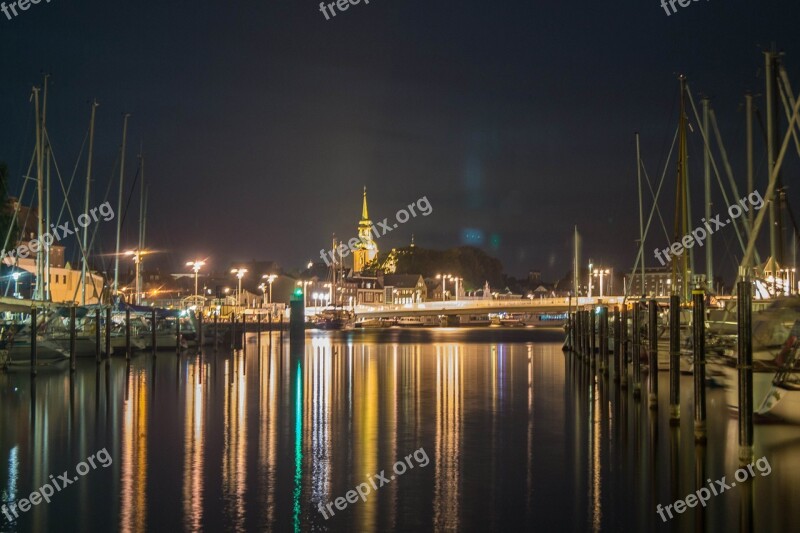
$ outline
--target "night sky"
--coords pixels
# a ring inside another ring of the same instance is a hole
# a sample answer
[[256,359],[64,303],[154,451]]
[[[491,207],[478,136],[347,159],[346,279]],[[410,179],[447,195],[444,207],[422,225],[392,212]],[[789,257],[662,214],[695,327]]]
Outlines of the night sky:
[[[744,92],[763,93],[763,50],[773,42],[782,51],[796,92],[800,87],[800,7],[795,0],[700,0],[667,17],[658,0],[587,2],[451,2],[370,0],[326,20],[315,0],[146,2],[43,0],[9,21],[0,13],[0,159],[10,164],[12,195],[18,191],[34,145],[33,112],[27,98],[43,72],[52,73],[47,123],[61,174],[68,180],[88,126],[90,98],[98,98],[92,205],[103,202],[121,139],[122,111],[131,112],[125,188],[135,175],[138,146],[143,144],[149,187],[148,246],[171,252],[158,259],[167,268],[183,271],[186,260],[208,256],[220,270],[235,260],[276,260],[289,269],[318,258],[333,232],[346,239],[356,235],[363,186],[367,186],[372,220],[393,219],[397,210],[425,195],[434,209],[430,216],[414,218],[377,242],[382,251],[407,244],[413,232],[418,245],[435,249],[473,243],[500,258],[511,275],[538,269],[551,280],[570,270],[572,226],[577,223],[585,242],[584,255],[622,270],[632,268],[638,234],[634,131],[641,131],[643,158],[651,179],[658,177],[677,123],[677,73],[686,73],[698,104],[701,93],[712,98],[742,192],[744,187]],[[690,137],[693,212],[701,212],[701,142],[697,132]],[[733,273],[739,254],[732,228],[722,233],[715,255],[718,266]],[[797,153],[792,149],[785,177],[791,202],[797,204]],[[135,245],[138,199],[133,200],[125,225],[124,249]],[[78,168],[72,208],[80,211],[86,159]],[[99,254],[113,249],[114,223],[103,223]],[[674,161],[661,207],[671,223]],[[762,142],[756,143],[759,190],[767,189]],[[658,226],[653,229],[647,265],[655,266],[651,248],[669,244]],[[715,205],[725,208],[715,184]],[[116,183],[109,198],[116,208]]]

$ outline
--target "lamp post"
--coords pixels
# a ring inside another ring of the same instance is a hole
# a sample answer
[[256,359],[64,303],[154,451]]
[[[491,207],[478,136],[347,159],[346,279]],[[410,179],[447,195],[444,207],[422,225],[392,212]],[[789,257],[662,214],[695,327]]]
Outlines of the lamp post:
[[457,277],[452,277],[452,279],[455,283],[455,295],[454,300],[458,302],[459,290],[459,281],[463,281],[463,278]]
[[236,269],[231,269],[231,273],[235,274],[238,279],[237,305],[241,305],[241,297],[242,289],[241,287],[242,283],[242,279],[248,270],[244,268],[240,268]]
[[609,274],[611,270],[607,269],[599,268],[601,269],[596,269],[592,272],[595,276],[599,277],[599,287],[600,293],[599,297],[603,298],[603,277]]
[[262,284],[259,284],[258,288],[262,290],[262,308],[266,307],[267,291],[267,285],[264,283],[260,283]]
[[14,298],[20,299],[21,295],[19,294],[18,281],[20,276],[20,272],[15,272],[11,275],[14,280]]
[[435,279],[441,279],[442,281],[442,301],[444,302],[446,299],[446,281],[447,279],[453,277],[449,274],[437,274]]
[[262,275],[262,279],[266,279],[268,283],[269,287],[269,299],[268,303],[272,304],[272,284],[273,282],[278,276],[274,274],[264,274],[266,275]]
[[137,248],[137,249],[125,251],[124,254],[127,255],[132,256],[135,264],[135,297],[134,299],[137,306],[140,302],[140,266],[142,259],[142,257],[148,253],[150,253],[145,250],[141,250]]
[[194,272],[195,289],[194,293],[196,299],[198,295],[198,278],[199,272],[201,268],[205,264],[204,260],[197,260],[191,261],[186,263],[186,266],[191,266]]
[[588,292],[588,298],[592,298],[592,284],[593,268],[593,264],[590,258],[589,267],[589,271]]

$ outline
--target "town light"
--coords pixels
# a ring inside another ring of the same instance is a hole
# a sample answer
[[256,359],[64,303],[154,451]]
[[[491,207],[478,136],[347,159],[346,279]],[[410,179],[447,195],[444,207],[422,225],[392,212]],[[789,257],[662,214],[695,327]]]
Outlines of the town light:
[[205,260],[196,260],[192,261],[186,263],[186,266],[191,266],[194,272],[195,276],[195,288],[194,293],[196,299],[198,295],[198,277],[201,267],[205,265]]

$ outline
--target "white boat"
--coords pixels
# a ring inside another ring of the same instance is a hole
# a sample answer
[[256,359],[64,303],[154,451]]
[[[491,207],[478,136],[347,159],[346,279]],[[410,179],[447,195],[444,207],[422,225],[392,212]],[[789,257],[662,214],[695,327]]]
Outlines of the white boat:
[[408,316],[406,317],[400,317],[397,322],[397,325],[401,327],[423,327],[424,324],[421,318]]

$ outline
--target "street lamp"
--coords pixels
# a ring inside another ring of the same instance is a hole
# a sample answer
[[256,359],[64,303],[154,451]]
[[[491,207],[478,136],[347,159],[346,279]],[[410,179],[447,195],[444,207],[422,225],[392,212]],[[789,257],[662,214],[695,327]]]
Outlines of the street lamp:
[[262,275],[262,279],[266,279],[269,285],[269,301],[268,303],[272,304],[272,284],[273,282],[278,276],[274,274],[270,274],[266,275]]
[[241,286],[243,276],[249,271],[244,268],[239,268],[237,269],[231,269],[231,273],[235,274],[238,279],[237,305],[241,305],[241,296],[242,290]]
[[194,294],[196,299],[198,295],[198,275],[201,267],[205,265],[204,260],[196,260],[194,261],[186,262],[186,266],[191,266],[194,272],[195,284],[195,289]]
[[11,275],[14,280],[14,297],[20,300],[21,296],[19,293],[18,286],[18,281],[21,274],[20,272],[15,272]]
[[591,258],[588,267],[589,265],[589,271],[588,292],[588,298],[592,298],[592,286],[593,264],[591,260]]
[[307,286],[313,282],[310,280],[306,280],[304,281],[302,280],[297,282],[297,286],[302,286],[303,290],[304,306],[309,304],[310,300],[310,296],[306,294],[307,292]]
[[450,274],[437,274],[435,279],[442,279],[442,301],[444,302],[446,298],[445,299],[446,291],[446,280],[452,277]]
[[[599,285],[600,295],[601,299],[603,296],[603,279],[604,275],[608,275],[611,271],[609,269],[605,269],[599,268],[601,269],[594,269],[593,274],[598,277],[600,281]],[[590,289],[591,291],[591,286]]]
[[137,249],[125,251],[124,255],[132,256],[135,264],[135,302],[138,306],[140,302],[140,265],[142,261],[142,257],[150,252],[145,250],[141,250],[137,248]]
[[452,277],[452,279],[455,283],[455,295],[454,300],[458,301],[459,289],[459,281],[463,281],[463,278],[457,277]]

